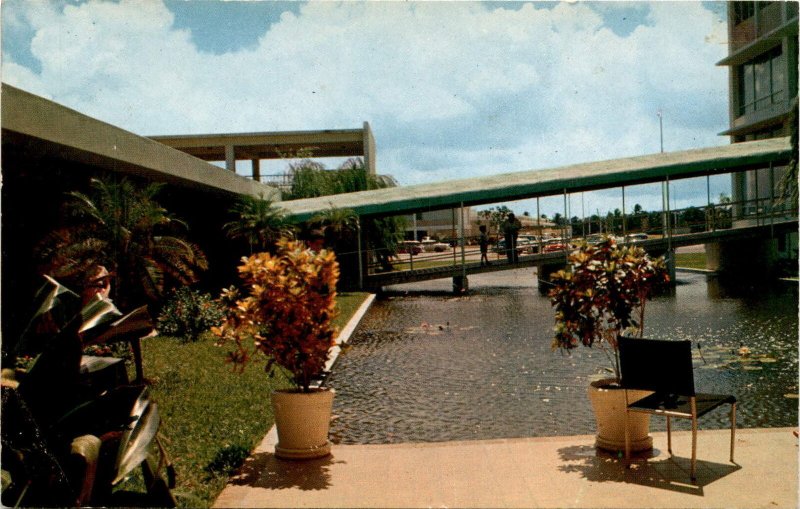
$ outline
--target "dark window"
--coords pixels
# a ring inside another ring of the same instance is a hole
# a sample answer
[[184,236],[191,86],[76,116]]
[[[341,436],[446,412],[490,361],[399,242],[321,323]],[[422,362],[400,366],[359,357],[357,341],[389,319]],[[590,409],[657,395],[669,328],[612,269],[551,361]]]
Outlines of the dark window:
[[792,19],[798,16],[798,3],[794,2],[788,2],[786,3],[787,13],[787,19]]
[[762,110],[787,99],[787,90],[786,67],[781,46],[777,46],[770,51],[740,66],[738,74],[739,108],[739,116],[758,110]]
[[734,18],[734,25],[739,24],[748,19],[754,16],[755,12],[755,2],[749,1],[739,1],[733,2]]

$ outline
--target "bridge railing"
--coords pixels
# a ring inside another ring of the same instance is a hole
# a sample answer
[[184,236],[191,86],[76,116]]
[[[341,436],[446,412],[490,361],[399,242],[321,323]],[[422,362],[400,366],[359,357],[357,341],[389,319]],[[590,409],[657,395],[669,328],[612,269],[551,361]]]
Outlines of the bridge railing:
[[[693,206],[655,213],[624,214],[610,227],[601,228],[601,232],[594,231],[592,235],[602,234],[615,236],[618,242],[624,243],[640,241],[643,234],[652,239],[715,231],[745,226],[761,226],[780,221],[797,219],[798,203],[767,197],[754,199],[709,204],[701,206]],[[373,252],[366,269],[367,274],[390,271],[420,270],[446,266],[457,266],[467,263],[476,263],[481,259],[477,235],[454,239],[446,250],[415,253],[390,253],[386,250]],[[591,236],[585,235],[580,222],[563,226],[561,239],[536,237],[534,241],[518,247],[521,256],[557,250],[569,250]],[[506,252],[495,242],[489,248],[489,261],[505,260]],[[659,220],[652,220],[656,214]]]

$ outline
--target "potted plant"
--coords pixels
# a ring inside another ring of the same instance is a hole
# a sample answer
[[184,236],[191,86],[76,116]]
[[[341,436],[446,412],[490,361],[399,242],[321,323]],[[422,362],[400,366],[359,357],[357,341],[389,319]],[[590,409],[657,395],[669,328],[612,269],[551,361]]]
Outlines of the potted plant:
[[267,359],[266,369],[272,374],[274,368],[283,369],[295,385],[294,389],[274,391],[272,397],[279,442],[275,451],[276,456],[293,459],[322,457],[330,453],[328,434],[334,392],[329,389],[313,388],[313,383],[324,371],[330,349],[335,343],[336,330],[332,323],[335,313],[336,284],[339,276],[338,264],[332,251],[324,250],[317,252],[304,248],[299,242],[283,239],[278,242],[275,254],[259,253],[243,258],[239,271],[245,287],[244,296],[235,288],[224,290],[222,298],[227,305],[227,315],[221,326],[211,329],[221,340],[235,343],[236,347],[229,359],[240,366],[248,361],[253,353],[261,352]]
[[[668,282],[669,278],[663,257],[653,259],[642,248],[635,245],[619,246],[613,238],[609,237],[594,245],[585,243],[569,255],[567,269],[556,272],[550,277],[554,286],[548,294],[555,309],[555,333],[553,347],[568,351],[579,346],[599,346],[609,357],[613,366],[614,377],[590,383],[589,394],[595,413],[598,428],[596,445],[601,448],[615,451],[624,450],[625,400],[619,384],[620,378],[617,339],[620,334],[631,334],[641,338],[643,334],[646,303],[656,288]],[[632,440],[632,451],[652,449],[652,439],[649,435],[649,414],[630,415],[629,424]],[[629,392],[633,402],[650,393],[642,391]]]

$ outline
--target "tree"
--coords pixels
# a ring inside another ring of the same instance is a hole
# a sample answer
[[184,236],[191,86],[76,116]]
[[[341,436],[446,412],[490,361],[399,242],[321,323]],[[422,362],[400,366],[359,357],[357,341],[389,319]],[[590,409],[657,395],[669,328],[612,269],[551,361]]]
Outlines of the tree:
[[94,272],[99,264],[107,267],[112,272],[112,294],[117,306],[124,310],[147,303],[157,304],[169,288],[196,282],[199,271],[207,269],[207,260],[198,246],[180,236],[188,228],[186,224],[173,216],[156,201],[156,196],[163,186],[159,184],[137,185],[127,179],[91,179],[91,195],[75,191],[68,193],[64,208],[66,223],[46,236],[36,250],[41,271],[76,287],[83,287],[86,275]]
[[264,198],[262,194],[257,197],[245,195],[241,197],[231,210],[232,213],[237,215],[237,219],[224,225],[223,229],[229,238],[246,240],[250,248],[250,253],[267,251],[274,252],[274,246],[278,239],[285,236],[291,236],[293,229],[287,218],[286,213],[274,205],[272,201]]
[[[328,170],[318,163],[307,161],[292,167],[294,182],[289,195],[292,199],[297,199],[385,188],[393,184],[390,179],[382,178],[369,174],[362,158],[348,159],[337,170]],[[401,216],[380,218],[364,218],[360,224],[365,242],[362,247],[367,249],[384,270],[391,269],[390,258],[396,254],[398,246],[404,235],[405,221]],[[357,235],[348,235],[337,240],[336,252],[342,275],[341,281],[346,284],[351,283],[358,270],[358,254]],[[334,220],[333,215],[349,214],[345,211],[325,211],[331,217],[318,216],[313,221],[328,221],[325,226],[332,226],[340,220]],[[348,222],[347,228],[352,229],[352,222]],[[342,228],[339,233],[346,233]]]
[[683,224],[689,227],[691,232],[699,232],[705,230],[706,215],[702,210],[694,206],[690,206],[681,213],[681,217]]
[[499,236],[500,225],[505,221],[508,216],[512,211],[505,205],[495,207],[490,207],[489,209],[479,212],[479,217],[488,220],[490,233],[494,228],[495,234]]

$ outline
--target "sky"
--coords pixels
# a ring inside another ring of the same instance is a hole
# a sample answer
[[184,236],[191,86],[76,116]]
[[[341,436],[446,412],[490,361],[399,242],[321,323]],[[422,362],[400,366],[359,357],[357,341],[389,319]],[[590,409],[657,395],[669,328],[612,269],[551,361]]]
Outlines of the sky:
[[[673,151],[727,144],[729,139],[718,134],[728,127],[728,69],[715,64],[727,54],[726,4],[719,2],[396,2],[392,1],[308,2],[190,0],[2,0],[0,15],[2,23],[2,81],[140,135],[196,134],[360,128],[367,120],[376,139],[378,173],[392,175],[402,186],[649,154],[661,151]],[[619,190],[570,197],[569,215],[622,208]],[[696,181],[675,183],[670,192],[672,208],[706,202],[705,178],[700,187]],[[660,185],[626,190],[626,209],[639,202],[646,209],[661,208]],[[564,212],[563,197],[542,199],[540,213]],[[534,200],[509,204],[516,212],[537,212]],[[712,183],[711,197],[730,190],[725,178]],[[265,166],[279,172],[287,163],[280,161]],[[339,162],[322,160],[331,168]]]

